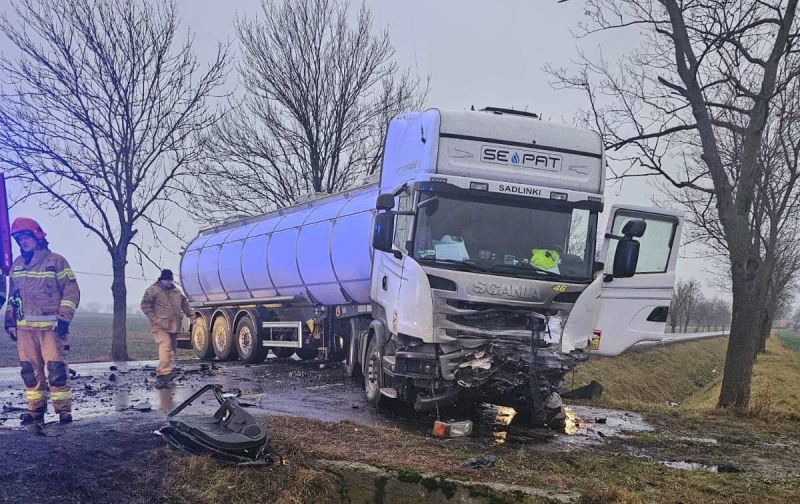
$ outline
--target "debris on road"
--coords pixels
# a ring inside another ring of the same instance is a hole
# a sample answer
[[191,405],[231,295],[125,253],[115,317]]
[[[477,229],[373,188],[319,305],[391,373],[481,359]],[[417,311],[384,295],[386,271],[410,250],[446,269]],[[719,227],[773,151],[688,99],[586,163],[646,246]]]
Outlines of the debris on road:
[[109,370],[112,371],[118,371],[118,367],[113,365],[111,366],[110,366]]
[[607,422],[607,418],[605,417],[599,417],[595,418],[595,423],[600,424],[606,424]]
[[[157,431],[170,445],[194,455],[209,455],[220,462],[231,465],[270,465],[274,463],[275,454],[264,429],[241,405],[232,394],[223,393],[221,385],[206,385],[168,414],[169,425]],[[213,416],[173,418],[207,391],[212,391],[220,406]],[[283,458],[278,455],[279,460],[283,465]]]
[[3,405],[2,412],[4,414],[16,412],[28,412],[27,408],[23,408],[11,406],[10,404]]
[[448,438],[469,436],[472,432],[473,424],[472,420],[458,421],[453,421],[445,422],[437,420],[434,425],[433,433],[435,436]]
[[498,457],[494,455],[487,455],[477,459],[472,459],[465,462],[461,464],[461,468],[491,468],[495,466],[498,460]]
[[117,376],[113,373],[112,373],[108,376],[108,380],[112,382],[115,382],[117,380]]

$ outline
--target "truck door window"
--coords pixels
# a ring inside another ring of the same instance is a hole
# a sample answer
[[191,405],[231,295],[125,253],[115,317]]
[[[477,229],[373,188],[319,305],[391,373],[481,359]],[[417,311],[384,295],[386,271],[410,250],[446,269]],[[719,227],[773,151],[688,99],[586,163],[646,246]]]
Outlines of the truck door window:
[[[405,252],[407,247],[407,242],[410,238],[410,231],[412,216],[408,215],[397,215],[395,223],[395,227],[394,244],[396,248]],[[398,197],[398,201],[397,212],[406,212],[412,210],[412,200],[409,194],[404,194]]]
[[[633,220],[644,220],[647,225],[644,235],[640,238],[635,238],[640,244],[639,258],[636,270],[636,274],[645,273],[663,273],[667,271],[677,221],[663,217],[659,218],[639,215],[632,215],[618,211],[614,217],[614,222],[611,233],[619,235],[626,222]],[[611,273],[613,266],[613,260],[617,244],[617,240],[610,240],[606,261],[606,273]]]

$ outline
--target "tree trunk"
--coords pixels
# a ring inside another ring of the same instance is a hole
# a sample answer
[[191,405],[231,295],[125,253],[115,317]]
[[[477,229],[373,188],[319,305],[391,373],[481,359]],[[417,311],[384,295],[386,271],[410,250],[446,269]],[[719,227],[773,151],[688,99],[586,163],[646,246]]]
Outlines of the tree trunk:
[[732,259],[732,319],[721,391],[718,402],[718,407],[733,407],[737,410],[744,411],[749,407],[753,362],[757,347],[761,318],[753,315],[762,313],[765,307],[766,301],[763,291],[763,277],[765,273],[763,265],[748,263],[748,254],[745,252]]
[[768,307],[764,311],[763,316],[761,321],[761,325],[759,333],[759,342],[758,353],[766,353],[766,342],[769,337],[771,330],[773,320],[774,316],[772,310]]
[[112,360],[117,361],[128,361],[127,344],[127,289],[125,280],[126,264],[126,258],[112,257],[113,280],[112,284],[113,312],[112,347],[111,350]]

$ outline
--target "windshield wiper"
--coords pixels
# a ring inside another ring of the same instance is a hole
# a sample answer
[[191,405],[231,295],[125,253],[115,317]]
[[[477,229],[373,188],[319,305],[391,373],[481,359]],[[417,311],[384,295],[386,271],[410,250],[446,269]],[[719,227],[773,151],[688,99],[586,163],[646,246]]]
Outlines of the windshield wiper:
[[484,272],[490,272],[490,270],[484,267],[471,263],[450,259],[418,259],[421,261],[432,263],[443,263],[453,265],[457,267],[463,271]]

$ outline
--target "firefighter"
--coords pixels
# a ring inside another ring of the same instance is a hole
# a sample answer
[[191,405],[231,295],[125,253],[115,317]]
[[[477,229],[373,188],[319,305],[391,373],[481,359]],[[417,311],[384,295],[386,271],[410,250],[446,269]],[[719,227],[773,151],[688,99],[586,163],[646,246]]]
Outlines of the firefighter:
[[161,389],[169,388],[174,366],[174,362],[177,345],[177,336],[180,331],[182,322],[182,315],[186,315],[194,325],[195,317],[190,310],[188,299],[174,284],[173,272],[165,268],[161,273],[159,280],[146,290],[141,303],[141,309],[150,321],[152,333],[158,346],[159,362],[156,372],[157,379],[156,388]]
[[43,423],[47,405],[46,393],[48,388],[53,405],[61,423],[72,422],[69,372],[65,358],[65,346],[70,324],[80,301],[80,293],[76,278],[67,261],[61,256],[50,251],[45,233],[35,220],[27,218],[16,218],[11,227],[11,234],[19,246],[21,254],[14,260],[10,276],[8,304],[5,321],[5,328],[11,339],[17,343],[19,360],[28,403],[28,415],[23,419],[23,423]]

